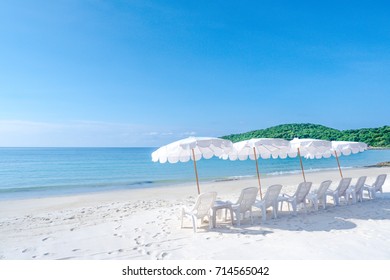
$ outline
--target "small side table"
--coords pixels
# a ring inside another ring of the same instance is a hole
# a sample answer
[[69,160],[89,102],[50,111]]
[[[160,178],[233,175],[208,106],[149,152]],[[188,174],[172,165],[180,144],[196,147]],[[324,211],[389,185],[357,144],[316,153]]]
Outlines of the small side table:
[[233,214],[232,203],[228,201],[222,201],[219,200],[215,201],[214,205],[212,208],[212,227],[215,228],[216,226],[216,215],[218,210],[227,209],[225,210],[230,210],[231,224],[233,224]]

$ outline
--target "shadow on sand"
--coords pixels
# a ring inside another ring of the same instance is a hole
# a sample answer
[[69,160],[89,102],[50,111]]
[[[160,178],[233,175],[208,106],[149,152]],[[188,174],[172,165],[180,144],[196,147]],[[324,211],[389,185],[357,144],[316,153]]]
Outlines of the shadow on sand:
[[366,199],[361,203],[349,205],[343,204],[336,206],[329,202],[325,210],[321,208],[317,211],[310,209],[306,212],[303,210],[298,211],[297,215],[290,214],[288,211],[279,211],[277,219],[271,219],[271,213],[267,213],[267,223],[261,223],[261,213],[255,207],[254,212],[254,223],[251,224],[250,219],[246,218],[242,221],[240,226],[234,225],[232,226],[227,223],[216,223],[219,225],[213,230],[225,234],[265,235],[273,233],[273,229],[293,231],[308,231],[312,232],[319,231],[325,231],[346,230],[356,228],[358,220],[370,220],[374,221],[385,220],[390,220],[390,193],[377,194],[377,198],[372,200]]

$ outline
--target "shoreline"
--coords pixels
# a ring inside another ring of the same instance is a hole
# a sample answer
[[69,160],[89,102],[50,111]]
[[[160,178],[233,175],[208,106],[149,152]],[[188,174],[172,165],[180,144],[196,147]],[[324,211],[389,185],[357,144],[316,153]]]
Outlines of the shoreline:
[[[135,197],[145,199],[150,198],[152,194],[156,193],[160,196],[170,198],[170,193],[179,194],[182,199],[186,195],[197,197],[196,186],[196,181],[182,183],[161,185],[154,187],[109,190],[90,192],[39,197],[9,199],[0,201],[0,216],[6,212],[5,205],[19,204],[21,202],[26,205],[32,205],[33,208],[35,202],[39,202],[51,204],[50,201],[54,203],[71,202],[84,202],[88,203],[94,201],[99,202],[109,202],[113,200],[121,201],[125,201],[130,197]],[[258,186],[257,175],[247,176],[236,179],[228,180],[200,181],[201,192],[208,191],[217,191],[217,194],[228,195],[232,192],[238,191],[246,186]],[[274,184],[279,184],[281,180],[292,183],[283,186],[283,190],[288,190],[303,181],[301,172],[296,172],[292,173],[286,173],[261,176],[261,183],[263,190],[268,186]],[[310,171],[305,169],[307,181],[312,181],[315,188],[322,181],[329,179],[335,182],[340,180],[340,174],[337,168]],[[384,166],[379,167],[373,166],[350,168],[342,168],[344,177],[348,177],[348,172],[359,172],[372,174],[383,173],[390,174],[390,167]]]
[[[0,203],[10,201],[38,199],[79,196],[99,194],[105,194],[113,192],[123,192],[135,190],[162,189],[172,187],[185,187],[189,185],[195,184],[195,178],[194,180],[190,180],[165,183],[155,183],[152,181],[148,181],[148,183],[139,184],[139,186],[130,188],[120,187],[116,188],[114,187],[107,189],[96,190],[92,189],[86,190],[57,193],[51,190],[43,195],[39,194],[27,195],[23,194],[12,197],[6,192],[7,198],[0,198]],[[228,177],[223,177],[211,180],[204,179],[200,178],[200,184],[210,184],[228,182],[234,181],[255,180],[257,185],[257,178],[256,173],[252,175],[240,175]],[[292,175],[292,176],[302,174],[300,169],[297,170],[267,173],[260,174],[262,179],[287,176]],[[338,167],[327,168],[305,169],[305,174],[338,171]],[[343,167],[342,170],[350,170],[359,169],[388,167],[384,166],[371,165],[373,166],[353,167]]]
[[[189,220],[185,220],[185,227],[180,229],[180,215],[182,207],[193,204],[197,195],[195,182],[178,186],[113,191],[101,193],[5,201],[0,202],[0,259],[124,259],[129,260],[168,259],[390,259],[390,246],[386,240],[390,233],[390,178],[386,178],[384,193],[374,200],[365,199],[362,204],[334,206],[330,198],[326,210],[304,212],[300,211],[297,216],[290,215],[285,207],[276,219],[268,219],[264,225],[261,221],[260,212],[255,208],[253,225],[245,218],[240,227],[236,225],[231,226],[229,222],[219,221],[216,229],[209,231],[207,222],[202,225],[198,233],[194,234]],[[217,191],[218,199],[236,201],[242,189],[249,186],[257,186],[257,178],[246,178],[240,180],[204,183],[200,185],[201,191]],[[276,176],[262,178],[263,194],[268,186],[279,183],[283,185],[282,192],[292,194],[297,186],[302,180],[301,174],[285,174]],[[390,174],[390,167],[366,168],[343,169],[344,177],[352,177],[354,184],[359,176],[368,175],[367,183],[372,183],[376,176],[383,173]],[[307,181],[313,181],[313,188],[317,188],[322,180],[332,179],[332,189],[341,177],[338,170],[313,172],[306,174]]]

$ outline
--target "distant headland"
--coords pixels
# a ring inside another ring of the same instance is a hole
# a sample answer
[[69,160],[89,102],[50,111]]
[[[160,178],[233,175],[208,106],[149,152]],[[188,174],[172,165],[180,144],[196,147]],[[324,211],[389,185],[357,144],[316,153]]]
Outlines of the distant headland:
[[283,124],[264,129],[250,131],[244,133],[222,136],[222,138],[236,142],[253,138],[282,138],[288,140],[295,138],[310,138],[327,140],[332,141],[350,141],[365,142],[371,149],[390,148],[390,126],[386,126],[375,128],[366,128],[346,130],[339,130],[321,125],[308,123],[294,123],[292,124]]

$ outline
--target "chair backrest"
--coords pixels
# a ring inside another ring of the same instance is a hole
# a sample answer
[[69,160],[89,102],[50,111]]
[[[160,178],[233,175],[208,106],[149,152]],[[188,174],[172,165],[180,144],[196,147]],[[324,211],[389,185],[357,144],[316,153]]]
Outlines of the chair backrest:
[[317,191],[317,195],[318,199],[322,199],[326,194],[326,192],[331,184],[332,181],[330,180],[325,180],[327,181],[323,181],[320,186],[318,190]]
[[255,202],[257,196],[258,190],[256,187],[249,187],[242,190],[239,198],[236,204],[240,205],[239,206],[240,212],[244,212],[250,210],[252,206]]
[[353,178],[342,178],[340,181],[338,186],[337,189],[339,197],[345,195],[345,193],[349,186],[352,179]]
[[277,200],[282,188],[282,185],[278,184],[274,185],[269,186],[264,197],[263,198],[266,208],[270,207],[268,206],[273,206],[274,204]]
[[355,186],[355,192],[358,193],[360,192],[364,185],[366,180],[367,176],[363,176],[359,177],[357,182]]
[[303,182],[299,184],[296,192],[294,195],[296,198],[297,205],[298,204],[302,202],[306,199],[306,197],[309,192],[312,185],[312,182]]
[[381,174],[380,176],[379,174],[374,184],[374,186],[376,191],[380,190],[380,189],[383,185],[386,179],[387,175],[385,174]]
[[192,211],[196,216],[196,217],[200,219],[206,216],[209,212],[211,208],[214,204],[217,194],[216,192],[206,192],[208,193],[203,193],[199,195],[198,194],[197,200],[194,206]]

